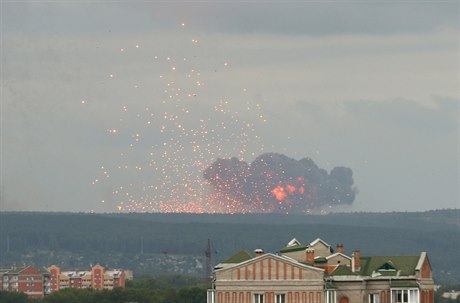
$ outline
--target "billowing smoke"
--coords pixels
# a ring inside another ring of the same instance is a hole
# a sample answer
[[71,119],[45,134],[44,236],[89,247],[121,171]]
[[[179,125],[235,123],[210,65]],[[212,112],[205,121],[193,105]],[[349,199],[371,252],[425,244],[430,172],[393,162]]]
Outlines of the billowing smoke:
[[346,167],[335,167],[329,173],[325,170],[318,167],[311,159],[307,158],[296,160],[281,154],[271,153],[265,153],[256,158],[253,162],[249,164],[236,158],[226,159],[218,159],[203,172],[204,177],[212,186],[218,195],[232,201],[237,201],[243,205],[245,209],[250,211],[291,213],[306,212],[327,207],[353,203],[357,190],[353,186],[353,174],[351,169]]

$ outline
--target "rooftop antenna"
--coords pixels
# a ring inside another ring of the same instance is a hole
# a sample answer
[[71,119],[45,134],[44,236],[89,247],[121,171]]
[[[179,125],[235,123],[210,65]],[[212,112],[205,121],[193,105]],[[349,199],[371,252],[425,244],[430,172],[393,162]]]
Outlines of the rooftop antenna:
[[140,249],[140,254],[143,255],[144,253],[144,238],[145,237],[141,236]]
[[211,241],[208,237],[207,244],[207,246],[205,251],[206,263],[206,279],[210,279],[212,274],[212,256],[211,245]]

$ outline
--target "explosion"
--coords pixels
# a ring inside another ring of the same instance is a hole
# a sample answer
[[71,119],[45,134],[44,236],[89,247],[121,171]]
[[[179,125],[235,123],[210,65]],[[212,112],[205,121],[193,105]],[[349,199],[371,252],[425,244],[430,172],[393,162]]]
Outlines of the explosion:
[[[114,147],[109,155],[103,158],[92,184],[100,195],[100,201],[107,210],[113,207],[121,212],[231,213],[260,212],[306,212],[340,204],[351,204],[355,196],[351,169],[337,166],[329,173],[319,167],[310,159],[294,160],[283,155],[271,153],[265,154],[264,140],[257,130],[268,122],[261,102],[250,97],[250,89],[242,87],[228,96],[220,96],[220,92],[226,90],[232,64],[225,58],[215,57],[202,59],[211,45],[204,39],[196,39],[182,22],[179,37],[193,37],[191,41],[176,43],[186,47],[160,46],[155,44],[133,43],[109,51],[115,55],[112,70],[106,72],[106,88],[110,91],[130,92],[128,99],[113,100],[113,108],[107,108],[107,119],[104,131],[109,145]],[[146,63],[139,66],[148,77],[142,77],[118,67],[119,62],[135,64],[140,61]],[[88,111],[96,105],[94,101],[81,97],[78,102]],[[249,165],[244,159],[253,158],[261,154]],[[212,63],[213,69],[206,68]]]
[[353,186],[353,174],[351,169],[346,167],[334,167],[329,174],[326,170],[319,168],[310,158],[305,158],[298,161],[281,154],[271,153],[266,153],[259,156],[250,164],[233,157],[229,159],[218,159],[204,171],[203,176],[211,185],[216,195],[229,200],[238,201],[243,205],[246,211],[257,212],[267,212],[298,213],[309,212],[315,209],[353,203],[357,190]]

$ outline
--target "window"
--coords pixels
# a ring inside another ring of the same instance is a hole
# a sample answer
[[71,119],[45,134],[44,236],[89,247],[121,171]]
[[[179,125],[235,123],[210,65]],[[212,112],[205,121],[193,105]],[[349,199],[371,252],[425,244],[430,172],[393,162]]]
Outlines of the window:
[[380,299],[379,294],[373,293],[375,294],[369,294],[369,303],[380,303]]
[[285,300],[285,294],[275,294],[275,303],[283,303],[287,302]]
[[263,300],[264,298],[263,294],[254,294],[254,302],[252,303],[262,303],[265,301]]
[[419,290],[417,289],[391,289],[391,303],[419,303]]
[[336,291],[334,290],[326,290],[325,299],[326,299],[326,303],[336,303]]

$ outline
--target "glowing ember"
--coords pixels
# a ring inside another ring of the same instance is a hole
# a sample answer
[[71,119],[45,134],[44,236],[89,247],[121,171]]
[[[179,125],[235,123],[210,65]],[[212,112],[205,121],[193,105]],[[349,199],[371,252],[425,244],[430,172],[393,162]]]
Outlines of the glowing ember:
[[279,186],[272,190],[272,192],[273,194],[278,201],[282,201],[286,198],[287,194],[284,189],[283,187]]
[[[98,176],[91,183],[105,195],[98,200],[121,212],[184,212],[205,213],[286,212],[309,212],[313,209],[353,202],[355,194],[351,170],[338,168],[328,173],[318,168],[310,159],[294,160],[278,154],[262,154],[249,164],[244,159],[255,157],[265,151],[256,126],[267,122],[261,104],[247,101],[249,88],[239,88],[240,99],[221,98],[216,100],[209,93],[217,90],[214,79],[219,72],[218,68],[201,71],[196,57],[205,41],[193,38],[190,53],[182,54],[176,49],[173,53],[152,55],[155,50],[149,49],[148,44],[134,44],[136,56],[150,56],[142,59],[151,64],[152,79],[161,85],[161,89],[144,101],[150,103],[140,107],[132,100],[118,100],[116,109],[117,119],[107,122],[105,129],[114,152],[107,156],[107,161],[114,165],[101,165]],[[105,87],[116,91],[123,77],[122,71],[115,66],[107,74],[112,81]],[[124,86],[132,88],[133,97],[150,86],[139,79],[135,79]],[[114,48],[114,53],[126,60],[130,48]],[[213,60],[224,66],[222,74],[231,70],[230,64],[219,58]],[[182,23],[180,32],[187,32],[188,28]],[[191,36],[184,38],[189,45]],[[209,110],[213,110],[213,114],[209,116]]]

